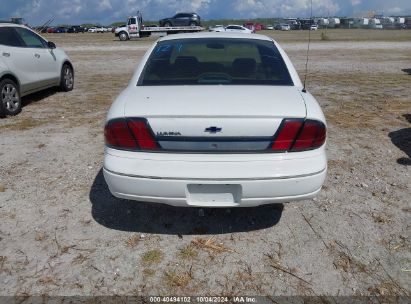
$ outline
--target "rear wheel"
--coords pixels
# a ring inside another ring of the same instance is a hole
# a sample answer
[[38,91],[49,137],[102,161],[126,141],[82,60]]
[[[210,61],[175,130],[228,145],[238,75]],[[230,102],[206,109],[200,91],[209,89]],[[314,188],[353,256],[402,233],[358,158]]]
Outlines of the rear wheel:
[[163,24],[165,25],[163,26],[167,27],[171,27],[173,25],[169,22],[167,22]]
[[193,21],[194,22],[190,22],[189,26],[193,26],[191,27],[197,26],[197,23]]
[[68,64],[64,64],[62,68],[61,75],[60,89],[67,92],[73,90],[74,84],[74,73],[72,67]]
[[120,32],[119,35],[119,39],[122,41],[124,41],[128,40],[128,36],[126,32]]
[[14,81],[10,79],[3,79],[0,83],[0,116],[9,115],[14,115],[18,114],[21,110],[21,99],[18,87]]

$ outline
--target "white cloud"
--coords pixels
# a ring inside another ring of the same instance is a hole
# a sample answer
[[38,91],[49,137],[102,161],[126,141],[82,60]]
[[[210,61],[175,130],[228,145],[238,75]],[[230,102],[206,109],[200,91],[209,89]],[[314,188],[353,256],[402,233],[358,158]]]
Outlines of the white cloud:
[[388,13],[393,14],[401,14],[403,10],[399,7],[397,6],[390,8],[387,10]]
[[112,10],[112,6],[110,0],[100,0],[99,3],[99,9],[100,11],[107,10]]

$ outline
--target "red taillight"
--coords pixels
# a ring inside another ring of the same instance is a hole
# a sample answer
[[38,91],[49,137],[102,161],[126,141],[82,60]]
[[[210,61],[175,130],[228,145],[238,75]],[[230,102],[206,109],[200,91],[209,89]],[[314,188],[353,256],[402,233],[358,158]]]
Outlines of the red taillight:
[[115,120],[108,123],[105,127],[105,134],[106,144],[115,148],[133,149],[138,147],[134,139],[128,128],[125,120]]
[[303,121],[299,120],[288,120],[284,121],[278,134],[275,140],[272,145],[272,150],[279,151],[287,151],[291,149],[292,144],[293,144],[297,134],[299,131],[303,123]]
[[130,129],[137,141],[140,148],[141,149],[146,150],[150,150],[157,149],[158,145],[152,134],[150,129],[145,120],[131,120],[127,122]]
[[323,145],[325,141],[326,137],[326,127],[322,122],[314,120],[294,120],[290,119],[284,121],[272,145],[272,150],[280,152],[283,151],[301,151],[314,149],[319,147]]
[[296,141],[292,148],[292,151],[298,151],[312,149],[317,148],[323,145],[325,141],[326,136],[326,132],[325,125],[320,122],[312,120],[307,120],[304,124],[304,126]]
[[151,132],[150,128],[147,123],[145,119],[117,119],[108,122],[105,127],[105,140],[107,145],[113,148],[133,150],[139,149],[146,150],[153,150],[158,148],[158,145],[154,137]]

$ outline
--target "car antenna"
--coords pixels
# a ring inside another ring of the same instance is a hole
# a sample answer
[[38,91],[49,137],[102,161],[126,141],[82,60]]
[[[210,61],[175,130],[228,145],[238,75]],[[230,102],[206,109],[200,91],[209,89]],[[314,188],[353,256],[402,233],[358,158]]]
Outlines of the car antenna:
[[306,83],[308,71],[309,53],[310,49],[311,35],[311,28],[313,9],[313,2],[314,1],[310,0],[310,17],[309,26],[308,31],[309,29],[308,40],[308,44],[306,58],[305,70],[305,74],[304,79],[302,92],[306,93],[307,92],[306,87]]

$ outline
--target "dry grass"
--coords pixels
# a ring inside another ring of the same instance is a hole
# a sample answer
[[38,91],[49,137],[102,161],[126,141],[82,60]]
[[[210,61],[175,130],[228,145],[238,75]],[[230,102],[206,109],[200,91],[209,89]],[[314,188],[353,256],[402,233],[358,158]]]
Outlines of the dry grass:
[[38,241],[43,241],[49,236],[44,232],[37,232],[35,236],[35,240]]
[[178,255],[181,259],[186,260],[190,260],[194,259],[198,256],[198,252],[196,248],[193,244],[189,244],[180,249]]
[[162,260],[164,255],[162,251],[157,249],[153,249],[155,250],[151,250],[144,253],[141,259],[143,263],[148,264],[158,263]]
[[0,256],[0,273],[5,272],[4,264],[6,263],[7,259],[7,257],[5,256]]
[[371,295],[382,296],[388,296],[401,295],[401,290],[399,290],[397,286],[391,282],[387,281],[386,281],[369,288],[368,289]]
[[0,183],[0,192],[5,192],[6,188],[3,184]]
[[283,273],[288,275],[294,278],[299,280],[301,282],[308,285],[311,285],[311,283],[296,274],[297,270],[293,268],[290,268],[283,266],[279,260],[274,258],[271,254],[265,254],[266,257],[268,261],[268,265],[272,268]]
[[156,271],[152,269],[146,268],[143,271],[143,275],[147,277],[152,277],[154,276]]
[[210,253],[215,253],[213,254],[227,252],[231,253],[235,251],[225,246],[221,243],[216,242],[213,238],[205,239],[201,238],[197,238],[191,241],[191,243],[198,248],[202,249],[209,252]]
[[130,236],[125,242],[126,247],[131,248],[135,248],[138,244],[140,240],[140,236],[137,234],[133,234],[135,235]]
[[368,273],[369,271],[369,267],[360,261],[352,257],[346,253],[342,251],[338,251],[335,253],[335,257],[333,263],[336,269],[342,269],[344,272],[349,273]]
[[391,222],[390,216],[389,218],[385,213],[377,213],[373,212],[372,215],[372,217],[376,223],[382,224],[386,224]]
[[47,277],[43,277],[38,280],[38,283],[41,285],[47,285],[47,286],[51,285],[60,286],[56,281],[56,279],[54,277],[50,276],[45,276]]
[[43,119],[28,117],[24,117],[20,113],[20,116],[15,117],[11,119],[9,118],[9,122],[3,125],[0,125],[0,130],[4,131],[7,130],[15,130],[22,131],[31,129],[39,127],[49,123],[51,122],[47,119]]
[[170,287],[186,288],[190,282],[193,278],[193,275],[190,268],[190,270],[188,271],[174,271],[176,270],[170,271],[165,271],[164,274],[164,283]]
[[90,258],[86,256],[81,253],[77,255],[72,261],[72,265],[77,265],[82,264]]

